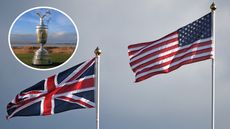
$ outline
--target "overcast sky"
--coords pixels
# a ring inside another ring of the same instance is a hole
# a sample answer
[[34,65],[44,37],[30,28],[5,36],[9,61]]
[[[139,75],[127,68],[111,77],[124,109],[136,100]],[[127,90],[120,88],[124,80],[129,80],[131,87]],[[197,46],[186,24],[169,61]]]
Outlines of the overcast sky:
[[[209,60],[184,66],[168,74],[164,74],[158,75],[139,83],[134,83],[134,76],[129,65],[129,59],[127,53],[127,46],[134,43],[150,41],[157,39],[195,20],[209,12],[210,0],[107,0],[89,0],[85,1],[75,0],[63,1],[65,0],[49,1],[26,1],[24,0],[18,1],[9,0],[4,2],[2,1],[0,7],[1,20],[0,21],[1,34],[0,59],[0,78],[1,86],[0,103],[0,129],[38,129],[42,128],[67,129],[73,128],[80,129],[95,129],[95,109],[79,110],[75,110],[62,113],[47,117],[17,117],[9,120],[5,120],[6,110],[7,103],[13,99],[17,93],[43,79],[49,76],[90,58],[94,56],[93,51],[98,46],[102,49],[103,53],[101,57],[101,106],[100,110],[101,122],[101,129],[210,129],[211,109],[211,60]],[[61,67],[54,70],[44,71],[38,71],[28,68],[17,61],[9,49],[8,40],[8,32],[11,25],[15,18],[24,11],[30,8],[44,5],[60,9],[69,15],[77,25],[79,33],[79,43],[77,51],[71,60]],[[229,36],[230,32],[230,0],[217,0],[216,27],[216,129],[230,129],[230,71],[229,67],[230,61],[230,40]]]

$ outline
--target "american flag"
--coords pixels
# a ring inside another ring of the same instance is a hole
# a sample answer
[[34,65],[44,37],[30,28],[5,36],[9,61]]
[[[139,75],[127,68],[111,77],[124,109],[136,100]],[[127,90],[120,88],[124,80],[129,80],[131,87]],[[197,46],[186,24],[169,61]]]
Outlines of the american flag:
[[154,41],[135,44],[128,46],[128,53],[130,60],[130,65],[132,69],[135,74],[136,82],[139,82],[158,74],[167,73],[172,71],[182,66],[183,65],[192,63],[208,59],[213,58],[213,54],[212,35],[211,30],[212,32],[212,15],[213,14],[209,13],[204,16],[193,22],[165,36],[164,37]]
[[95,58],[81,63],[75,66],[41,81],[31,87],[24,90],[17,95],[7,106],[8,119],[17,116],[37,116],[41,115],[43,116],[50,115],[62,112],[69,110],[85,108],[92,108],[95,106],[94,99],[94,92],[95,88],[94,86]]

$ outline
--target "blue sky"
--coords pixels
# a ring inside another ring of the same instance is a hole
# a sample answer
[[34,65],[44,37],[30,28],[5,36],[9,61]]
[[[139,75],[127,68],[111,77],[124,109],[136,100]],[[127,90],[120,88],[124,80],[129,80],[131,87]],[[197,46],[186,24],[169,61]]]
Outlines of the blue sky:
[[39,25],[39,18],[36,13],[39,12],[44,15],[47,10],[47,9],[50,10],[51,14],[47,16],[49,17],[45,17],[45,24],[48,25],[48,43],[76,43],[77,37],[76,29],[75,29],[74,25],[68,17],[62,13],[56,10],[50,8],[37,8],[39,9],[35,9],[28,11],[22,15],[18,18],[13,26],[11,33],[11,42],[14,43],[35,43],[36,41],[36,34],[35,36],[36,30],[36,26]]

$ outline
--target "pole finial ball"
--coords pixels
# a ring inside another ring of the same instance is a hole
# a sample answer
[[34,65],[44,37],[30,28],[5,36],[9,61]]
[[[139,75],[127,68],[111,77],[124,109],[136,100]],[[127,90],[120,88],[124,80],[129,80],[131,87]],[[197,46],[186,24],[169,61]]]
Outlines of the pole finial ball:
[[99,48],[100,47],[97,47],[94,52],[96,56],[100,56],[102,52],[101,51]]
[[213,2],[210,7],[211,10],[214,11],[216,10],[216,6],[214,2]]

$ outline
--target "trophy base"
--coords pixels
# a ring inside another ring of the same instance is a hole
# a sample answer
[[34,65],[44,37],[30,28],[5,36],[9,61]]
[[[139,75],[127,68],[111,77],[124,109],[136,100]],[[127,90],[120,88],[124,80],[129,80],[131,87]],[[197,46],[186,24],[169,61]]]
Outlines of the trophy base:
[[39,48],[35,53],[34,57],[32,63],[33,61],[33,65],[42,65],[40,66],[45,65],[51,65],[52,63],[51,59],[50,58],[47,50],[43,48]]

